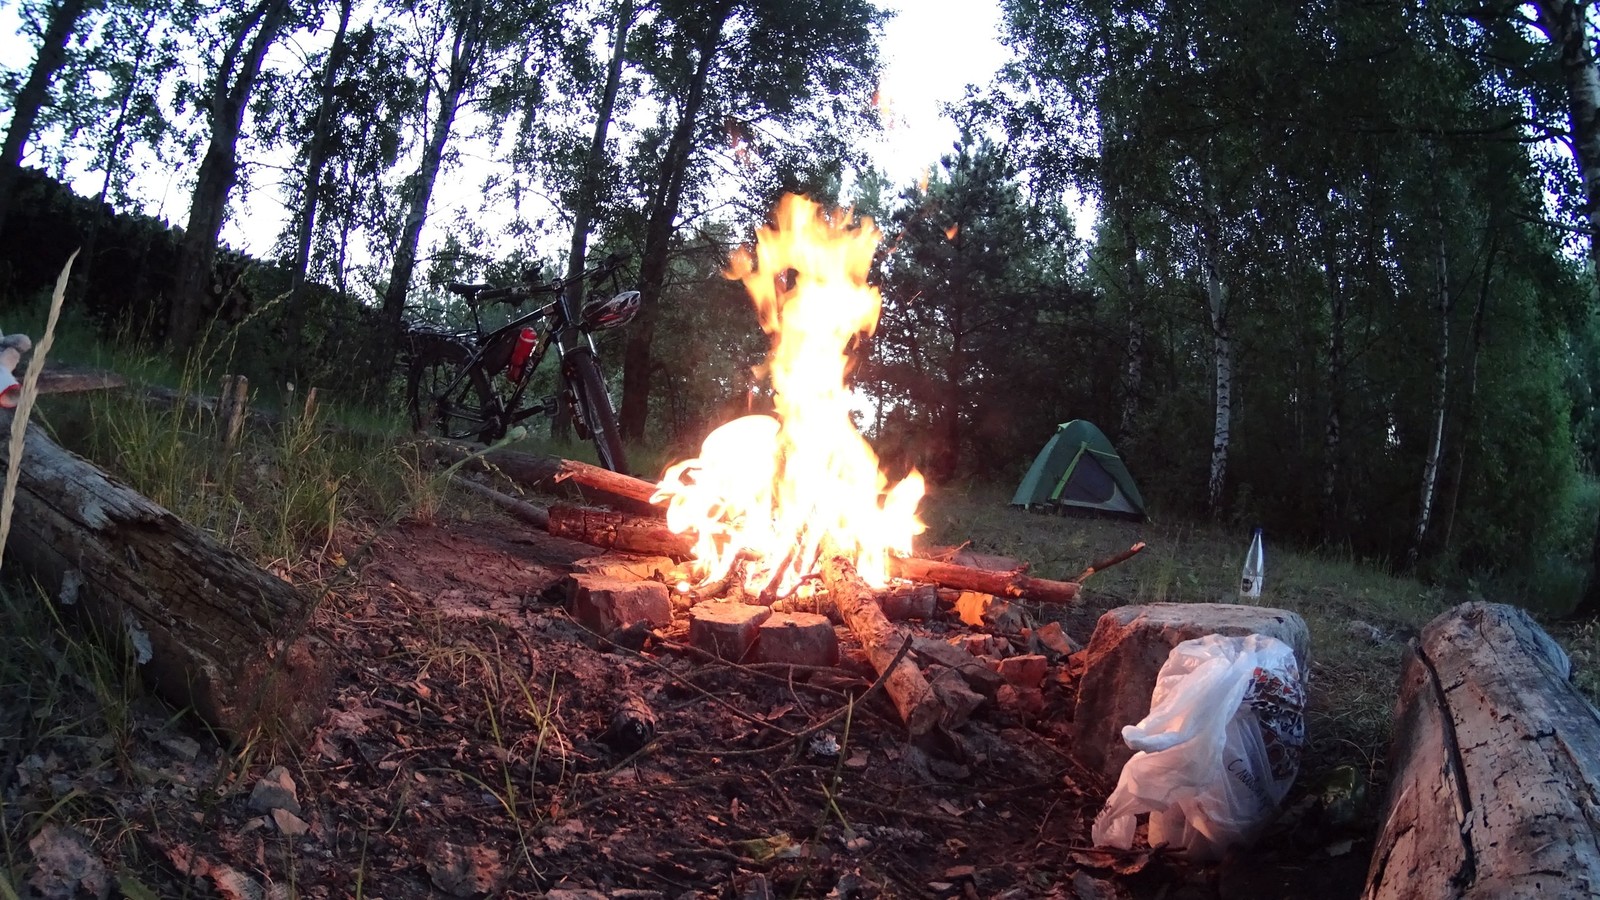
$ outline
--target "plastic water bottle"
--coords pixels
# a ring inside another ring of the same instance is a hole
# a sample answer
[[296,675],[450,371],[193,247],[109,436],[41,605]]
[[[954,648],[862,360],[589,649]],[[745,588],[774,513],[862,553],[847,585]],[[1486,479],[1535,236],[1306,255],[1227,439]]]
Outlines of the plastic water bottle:
[[1239,592],[1240,598],[1260,598],[1264,573],[1264,554],[1261,528],[1256,528],[1244,562]]

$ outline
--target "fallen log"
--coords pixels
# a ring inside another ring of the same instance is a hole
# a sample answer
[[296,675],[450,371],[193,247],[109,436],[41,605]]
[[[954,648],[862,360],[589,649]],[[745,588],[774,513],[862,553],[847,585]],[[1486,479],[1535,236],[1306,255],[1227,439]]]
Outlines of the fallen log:
[[[550,533],[604,548],[685,558],[691,555],[692,543],[686,536],[672,533],[661,519],[558,505],[550,509]],[[1081,585],[1032,577],[1020,571],[998,572],[913,557],[891,559],[890,570],[894,577],[930,583],[950,588],[1045,602],[1064,603],[1076,602]]]
[[[304,633],[313,605],[307,597],[81,458],[57,446],[37,426],[29,424],[21,461],[14,527],[5,550],[5,562],[29,573],[66,612],[77,611],[98,637],[127,649],[156,693],[241,743],[262,732],[297,738],[320,718],[331,683],[327,666]],[[0,412],[0,430],[9,431],[13,415]],[[4,467],[14,464],[6,451]]]
[[121,375],[114,372],[95,370],[48,368],[40,372],[37,390],[38,394],[56,394],[110,389],[125,386],[127,380]]
[[1389,764],[1391,779],[1384,820],[1369,868],[1364,898],[1472,898],[1597,896],[1600,887],[1600,715],[1570,681],[1571,663],[1562,650],[1522,609],[1472,601],[1435,618],[1405,651]]
[[916,736],[928,732],[939,722],[942,709],[935,693],[920,669],[899,652],[912,639],[908,631],[891,625],[875,602],[873,589],[862,581],[849,560],[835,556],[823,561],[821,573],[822,580],[845,622],[862,645],[874,669],[883,679],[884,688],[911,735]]

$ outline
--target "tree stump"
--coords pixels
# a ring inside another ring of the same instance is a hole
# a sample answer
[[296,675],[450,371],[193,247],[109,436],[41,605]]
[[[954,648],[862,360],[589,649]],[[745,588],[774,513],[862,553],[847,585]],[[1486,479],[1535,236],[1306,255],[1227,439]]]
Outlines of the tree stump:
[[1483,898],[1596,896],[1600,891],[1600,715],[1570,682],[1570,661],[1558,645],[1522,610],[1507,605],[1472,602],[1456,607],[1433,620],[1405,652],[1389,765],[1392,775],[1384,822],[1369,869],[1365,898]]
[[[304,733],[322,714],[330,682],[324,662],[317,659],[303,634],[312,606],[293,586],[263,570],[81,458],[57,446],[36,426],[28,425],[12,528],[4,559],[32,576],[68,612],[76,611],[98,636],[129,651],[158,694],[237,740],[247,740],[261,729],[291,737]],[[12,415],[0,413],[0,431],[9,431]]]

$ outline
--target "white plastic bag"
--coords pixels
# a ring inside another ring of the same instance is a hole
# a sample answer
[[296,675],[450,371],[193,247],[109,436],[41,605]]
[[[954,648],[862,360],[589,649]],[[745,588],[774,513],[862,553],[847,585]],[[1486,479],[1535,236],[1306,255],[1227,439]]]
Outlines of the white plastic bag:
[[1126,849],[1132,845],[1139,813],[1150,813],[1148,839],[1152,847],[1164,843],[1196,859],[1216,859],[1230,846],[1251,841],[1279,806],[1295,777],[1304,736],[1304,689],[1292,648],[1275,638],[1254,634],[1243,637],[1208,636],[1177,645],[1158,674],[1149,715],[1136,725],[1123,727],[1123,739],[1137,752],[1124,766],[1116,788],[1092,827],[1094,844]]

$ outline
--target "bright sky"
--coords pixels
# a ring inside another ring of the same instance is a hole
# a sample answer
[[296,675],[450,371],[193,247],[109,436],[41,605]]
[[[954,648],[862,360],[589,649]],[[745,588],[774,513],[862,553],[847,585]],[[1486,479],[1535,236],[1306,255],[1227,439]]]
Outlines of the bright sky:
[[1005,62],[1009,52],[999,43],[1000,11],[995,0],[880,0],[880,5],[898,12],[886,27],[882,54],[886,63],[881,94],[891,103],[893,118],[878,159],[895,185],[907,183],[935,164],[959,136],[954,122],[940,113],[939,104],[960,99],[968,83],[988,84],[996,70]]
[[[1000,17],[997,0],[877,0],[878,4],[897,13],[886,26],[882,55],[885,67],[881,93],[891,105],[886,135],[874,140],[876,158],[895,186],[908,185],[937,163],[958,136],[954,122],[940,113],[939,105],[960,99],[968,83],[987,84],[1009,53],[997,40]],[[229,221],[222,238],[237,249],[256,254],[267,253],[288,212],[262,190],[250,197],[241,211],[237,191],[233,207],[244,221]],[[186,216],[190,173],[168,173],[148,173],[142,189],[134,189],[160,208],[146,210],[180,224]],[[11,67],[24,68],[31,64],[35,49],[15,32],[18,26],[16,5],[0,0],[0,52]],[[442,179],[434,203],[440,208],[454,199],[441,195],[452,181],[464,184],[458,177]],[[78,184],[79,191],[97,189],[97,184]],[[477,190],[463,187],[470,196]]]

